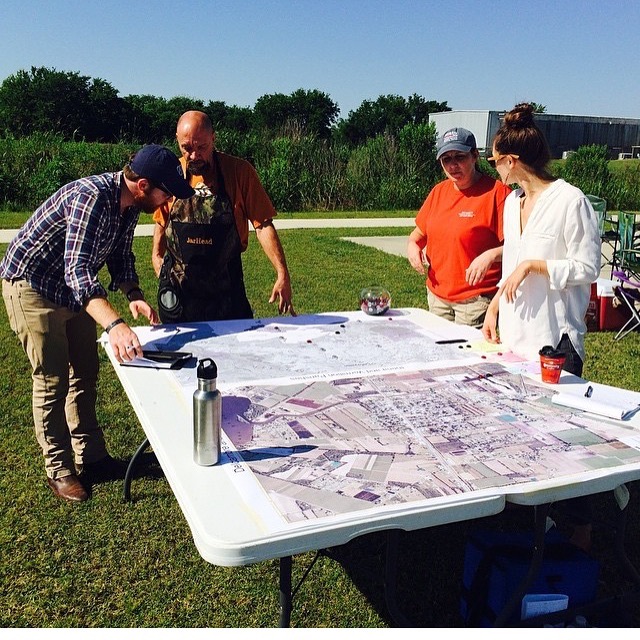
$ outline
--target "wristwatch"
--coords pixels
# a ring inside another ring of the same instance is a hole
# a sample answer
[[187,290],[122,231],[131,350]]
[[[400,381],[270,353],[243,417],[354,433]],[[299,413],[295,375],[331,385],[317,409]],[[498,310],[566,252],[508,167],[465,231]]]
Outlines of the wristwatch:
[[[131,289],[126,293],[126,297],[129,302],[131,302],[135,300],[139,300],[144,299],[144,293],[141,288],[136,286]],[[133,294],[139,294],[134,299]]]

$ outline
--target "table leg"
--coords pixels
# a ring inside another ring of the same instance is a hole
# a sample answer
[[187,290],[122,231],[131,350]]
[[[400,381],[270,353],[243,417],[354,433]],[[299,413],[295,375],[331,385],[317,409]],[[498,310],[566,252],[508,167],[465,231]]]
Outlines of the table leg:
[[293,594],[292,593],[292,557],[288,556],[280,558],[279,580],[280,602],[280,627],[289,627],[291,615]]
[[522,600],[528,589],[538,574],[542,565],[544,553],[544,548],[547,518],[551,505],[549,504],[535,506],[535,525],[533,553],[529,569],[527,573],[518,586],[497,617],[494,626],[499,627],[505,626],[516,609],[521,606]]
[[385,555],[385,578],[384,582],[385,600],[389,613],[395,625],[399,627],[408,628],[416,627],[401,611],[397,601],[397,581],[400,538],[401,530],[393,529],[387,532],[387,539]]
[[629,505],[627,503],[623,508],[619,508],[616,513],[615,532],[615,551],[617,559],[621,567],[628,577],[635,585],[636,590],[640,587],[640,574],[629,558],[626,552],[625,544],[626,522]]
[[133,472],[140,458],[144,452],[149,446],[149,441],[146,437],[138,448],[130,460],[125,474],[123,490],[123,501],[128,502],[131,500],[130,489]]

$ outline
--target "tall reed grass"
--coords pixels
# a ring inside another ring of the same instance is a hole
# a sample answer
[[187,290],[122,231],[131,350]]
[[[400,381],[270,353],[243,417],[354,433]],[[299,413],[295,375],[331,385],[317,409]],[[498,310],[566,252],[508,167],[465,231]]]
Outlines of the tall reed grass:
[[[302,211],[383,210],[417,210],[430,190],[443,176],[435,155],[435,129],[432,124],[406,125],[397,135],[383,134],[354,147],[335,141],[319,139],[294,130],[275,138],[253,132],[245,135],[223,130],[217,133],[217,145],[220,150],[246,158],[254,165],[277,210],[284,212]],[[66,141],[53,134],[35,134],[21,139],[0,138],[0,208],[18,210],[33,209],[61,186],[77,177],[121,169],[137,146],[130,143],[108,144]],[[606,198],[610,209],[640,210],[640,161],[628,160],[623,163],[608,161],[606,147],[592,145],[583,147],[565,161],[553,161],[551,171],[589,193]],[[496,175],[485,161],[480,160],[481,170]],[[177,152],[173,140],[168,143]]]
[[83,176],[118,170],[122,168],[127,161],[130,154],[137,147],[126,143],[110,144],[79,142],[66,142],[58,135],[38,133],[21,139],[7,138],[0,138],[0,207],[7,209],[31,209],[36,207],[60,187],[68,182]]

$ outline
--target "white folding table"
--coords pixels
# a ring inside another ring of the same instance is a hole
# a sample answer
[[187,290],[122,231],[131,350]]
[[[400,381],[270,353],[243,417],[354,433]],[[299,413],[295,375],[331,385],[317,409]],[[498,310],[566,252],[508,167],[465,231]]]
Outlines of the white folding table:
[[[544,505],[559,500],[611,490],[640,477],[640,461],[545,480],[467,491],[343,512],[294,522],[284,519],[239,453],[226,441],[221,464],[205,468],[193,463],[191,390],[196,388],[195,361],[181,372],[118,365],[106,340],[102,342],[147,437],[136,457],[148,444],[153,450],[190,527],[198,551],[207,562],[222,566],[239,566],[276,558],[280,558],[281,626],[289,625],[292,602],[291,565],[293,555],[342,545],[359,536],[378,531],[414,530],[493,515],[503,511],[506,501],[532,505]],[[425,341],[450,343],[449,354],[460,354],[471,360],[498,358],[494,350],[487,355],[467,347],[481,338],[476,330],[446,322],[421,309],[398,309],[373,319],[359,311],[261,320],[234,321],[137,329],[144,346],[206,353],[216,361],[219,373],[218,384],[224,396],[239,385],[263,384],[265,369],[277,379],[285,370],[296,380],[332,378],[344,370],[345,377],[363,373],[363,359],[371,359],[365,375],[398,370],[393,358],[407,358],[402,352],[403,338],[414,352],[420,349],[410,325],[425,333]],[[347,335],[357,335],[350,329],[363,326],[368,332],[381,330],[383,335],[394,322],[394,333],[389,335],[390,351],[364,348],[354,336],[351,351]],[[305,331],[310,331],[306,344],[327,352],[325,370],[318,370],[318,355],[308,358],[303,350]],[[330,355],[328,325],[339,331],[343,358]],[[270,346],[255,341],[269,331],[286,331],[284,336]],[[395,590],[389,583],[389,609],[404,622],[394,600]],[[246,338],[246,345],[241,341],[230,349],[229,339]],[[640,425],[640,418],[634,417],[629,424]],[[387,583],[395,579],[392,566]],[[124,488],[128,497],[129,473]],[[302,363],[292,356],[300,352]]]

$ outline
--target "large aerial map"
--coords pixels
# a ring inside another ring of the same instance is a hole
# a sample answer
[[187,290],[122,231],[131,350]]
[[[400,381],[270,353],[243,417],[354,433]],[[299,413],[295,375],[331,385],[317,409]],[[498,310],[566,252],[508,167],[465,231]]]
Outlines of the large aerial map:
[[473,366],[456,366],[397,373],[277,385],[239,387],[223,399],[223,429],[276,506],[289,522],[387,505],[536,481],[640,461],[640,438],[637,430],[552,405],[549,390],[517,374],[510,373],[500,364],[484,363]]
[[[402,312],[374,318],[359,312],[301,317],[137,329],[145,347],[193,352],[194,359],[213,358],[218,366],[218,385],[223,395],[223,461],[240,491],[261,493],[247,502],[260,505],[265,495],[279,521],[292,524],[313,519],[471,492],[509,491],[509,487],[578,474],[603,472],[611,467],[640,464],[640,431],[628,424],[553,404],[554,389],[537,382],[535,363],[527,363],[467,338],[451,343],[451,336],[478,336],[450,323],[431,320],[427,328]],[[195,361],[189,368],[166,372],[181,388],[188,405],[196,385]]]

